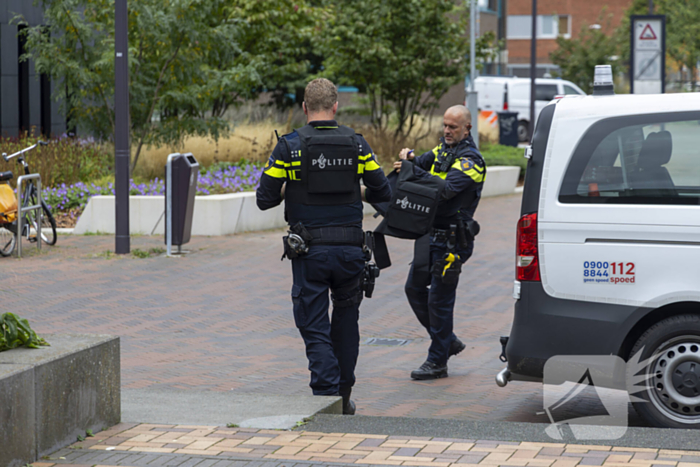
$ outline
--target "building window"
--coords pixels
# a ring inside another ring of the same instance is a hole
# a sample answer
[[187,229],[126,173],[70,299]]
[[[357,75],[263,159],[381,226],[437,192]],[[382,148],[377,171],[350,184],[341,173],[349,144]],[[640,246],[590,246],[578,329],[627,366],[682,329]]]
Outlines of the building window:
[[[30,130],[30,121],[29,110],[30,106],[29,93],[29,61],[20,61],[18,64],[18,98],[19,128],[20,132]],[[21,24],[18,28],[18,58],[26,53],[26,37],[23,32],[27,27]]]
[[[45,74],[40,74],[40,126],[41,133],[45,138],[50,138],[52,130],[51,111],[51,82],[49,76]],[[44,27],[43,32],[47,39],[51,36],[48,27]]]
[[567,38],[571,37],[570,26],[570,15],[559,15],[558,18],[558,35]]
[[538,37],[552,37],[556,35],[555,30],[555,17],[551,16],[538,16]]
[[[539,15],[537,18],[537,39],[554,39],[561,34],[566,37],[570,36],[569,15]],[[532,30],[531,27],[532,17],[529,15],[509,15],[507,18],[507,39],[530,39]]]
[[44,74],[40,74],[40,99],[41,121],[40,123],[41,127],[41,133],[45,138],[50,138],[52,130],[51,125],[51,82],[48,75]]
[[525,39],[531,37],[531,16],[523,15],[509,15],[507,18],[507,25],[506,30],[508,39]]

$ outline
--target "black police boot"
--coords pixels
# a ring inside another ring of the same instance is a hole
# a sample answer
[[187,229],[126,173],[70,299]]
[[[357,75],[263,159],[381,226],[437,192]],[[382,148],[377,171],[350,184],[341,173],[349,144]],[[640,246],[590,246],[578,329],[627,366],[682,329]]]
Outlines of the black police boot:
[[354,415],[356,410],[355,404],[350,398],[351,393],[353,388],[339,388],[339,394],[343,400],[343,415]]
[[448,358],[456,355],[463,351],[466,347],[466,346],[460,339],[455,337],[455,339],[451,344],[448,351]]
[[411,378],[418,380],[427,380],[443,378],[448,376],[447,369],[447,365],[440,366],[430,361],[426,361],[420,368],[411,372]]

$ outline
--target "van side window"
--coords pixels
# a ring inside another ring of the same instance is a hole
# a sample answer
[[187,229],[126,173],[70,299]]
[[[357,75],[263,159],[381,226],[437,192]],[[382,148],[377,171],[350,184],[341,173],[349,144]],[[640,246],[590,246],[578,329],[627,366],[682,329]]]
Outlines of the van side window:
[[666,118],[632,125],[621,125],[622,120],[637,120],[641,117],[648,120],[649,116],[640,116],[609,119],[596,123],[584,136],[575,151],[565,175],[558,201],[565,203],[665,204],[681,204],[700,205],[700,116],[698,112],[691,112],[698,117],[692,120],[670,121]]
[[571,86],[569,85],[564,84],[563,86],[564,94],[567,95],[581,95],[581,93],[577,90]]
[[558,93],[557,86],[556,84],[536,84],[535,95],[535,99],[541,101],[549,101],[553,100]]

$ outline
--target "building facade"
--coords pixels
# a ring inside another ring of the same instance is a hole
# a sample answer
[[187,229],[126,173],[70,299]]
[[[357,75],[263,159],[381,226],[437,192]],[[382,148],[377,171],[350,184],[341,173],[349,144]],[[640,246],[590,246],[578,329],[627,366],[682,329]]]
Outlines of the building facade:
[[[557,48],[556,39],[560,36],[567,38],[578,38],[582,27],[602,27],[607,31],[608,25],[611,33],[619,26],[625,12],[632,5],[632,0],[538,0],[537,23],[537,76],[542,77],[556,71],[557,67],[551,63],[550,54]],[[506,20],[506,38],[508,54],[508,74],[525,77],[530,76],[530,53],[532,25],[532,0],[508,0]]]
[[30,26],[41,25],[43,18],[41,7],[35,7],[30,0],[0,0],[0,136],[17,136],[20,132],[33,130],[46,136],[53,134],[61,134],[65,132],[65,118],[60,114],[58,104],[51,99],[54,84],[45,76],[36,74],[32,61],[19,62],[19,58],[25,51],[24,39],[18,34],[23,27],[12,19],[21,14]]

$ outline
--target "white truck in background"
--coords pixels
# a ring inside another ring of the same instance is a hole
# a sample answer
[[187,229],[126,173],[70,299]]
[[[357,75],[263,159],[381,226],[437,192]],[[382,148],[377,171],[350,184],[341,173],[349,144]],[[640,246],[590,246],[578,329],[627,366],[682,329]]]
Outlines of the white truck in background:
[[[479,109],[483,111],[509,111],[518,113],[518,137],[521,142],[527,141],[529,137],[530,109],[530,79],[511,76],[479,76],[474,80],[475,90],[478,94],[478,101]],[[535,124],[542,109],[557,96],[572,95],[586,95],[583,91],[573,83],[567,80],[546,78],[536,78]]]

